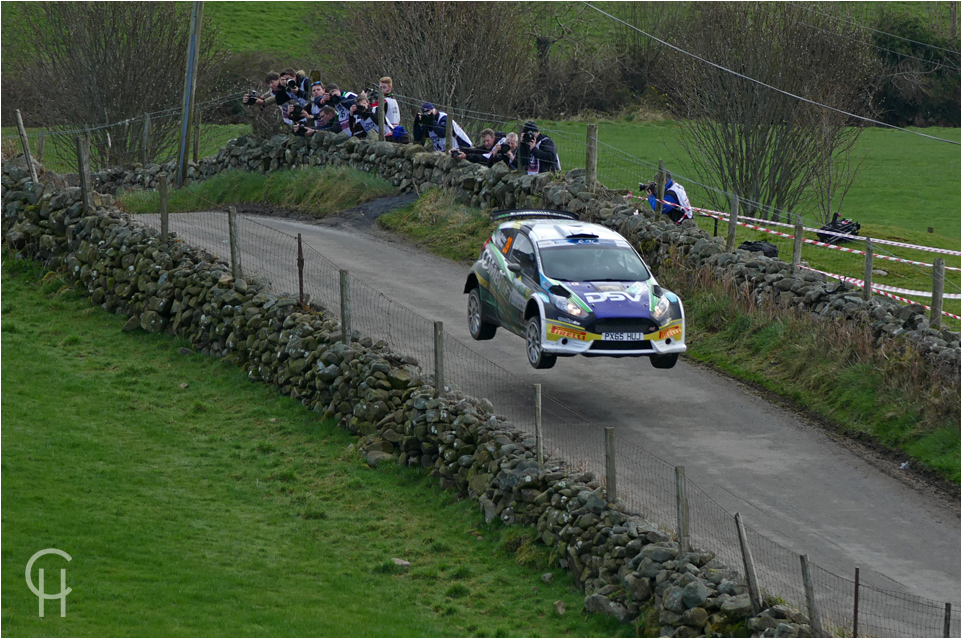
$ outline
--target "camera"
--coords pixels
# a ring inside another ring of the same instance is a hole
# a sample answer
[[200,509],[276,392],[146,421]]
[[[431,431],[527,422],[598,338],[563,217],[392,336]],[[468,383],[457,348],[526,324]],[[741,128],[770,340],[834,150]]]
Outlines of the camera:
[[376,84],[375,86],[369,88],[365,88],[364,91],[368,96],[371,101],[377,101],[379,98],[379,88]]
[[336,94],[326,93],[327,100],[327,104],[334,105],[338,105],[341,100],[341,96]]
[[300,105],[296,103],[293,107],[290,118],[295,122],[303,118],[304,114],[304,108]]
[[293,134],[296,136],[302,137],[307,135],[307,131],[308,127],[303,124],[295,123],[293,130]]
[[288,89],[292,89],[294,90],[298,89],[298,83],[296,79],[294,78],[288,78],[286,82],[286,86]]
[[249,104],[256,103],[256,101],[259,97],[256,91],[252,90],[244,96],[242,100],[244,104]]
[[449,150],[449,155],[450,153],[451,157],[456,159],[460,157],[460,156],[464,154],[462,150],[457,148]]
[[640,189],[653,194],[657,192],[657,183],[653,181],[646,183],[643,182],[639,183],[639,189]]
[[521,140],[522,144],[529,144],[535,141],[535,134],[530,131],[524,131]]

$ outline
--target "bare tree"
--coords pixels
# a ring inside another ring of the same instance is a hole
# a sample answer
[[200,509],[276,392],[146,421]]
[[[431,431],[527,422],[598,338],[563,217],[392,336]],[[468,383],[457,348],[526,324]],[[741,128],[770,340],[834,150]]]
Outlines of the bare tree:
[[[353,5],[344,25],[345,41],[337,44],[344,52],[344,67],[336,71],[337,77],[323,79],[352,84],[355,89],[376,84],[382,75],[392,76],[396,92],[420,101],[432,102],[448,108],[504,113],[530,90],[531,64],[530,48],[524,38],[525,10],[519,3],[441,2],[378,2]],[[329,50],[333,43],[327,40],[317,43],[318,51]]]
[[[23,39],[31,43],[31,54],[9,60],[17,79],[42,87],[43,107],[34,110],[43,125],[52,128],[96,127],[138,117],[145,113],[171,109],[171,114],[151,119],[147,156],[153,157],[161,151],[169,149],[179,130],[178,108],[182,100],[189,32],[189,9],[172,2],[38,2],[21,4]],[[91,132],[92,154],[103,161],[108,155],[114,164],[142,159],[142,120],[130,125],[96,129]],[[204,24],[196,95],[202,100],[217,93],[213,80],[218,76],[211,63],[215,58],[215,35],[210,25]]]
[[[855,177],[842,166],[860,131],[845,116],[760,85],[690,57],[678,57],[676,75],[689,117],[683,125],[682,143],[695,162],[697,174],[706,184],[743,199],[745,212],[758,214],[767,220],[769,207],[785,211],[793,209],[813,182],[833,192],[841,187],[840,176]],[[834,19],[824,10],[817,15],[789,3],[701,3],[694,5],[683,47],[701,58],[794,95],[849,112],[864,113],[869,109],[873,59],[869,46],[848,32],[854,27]],[[727,196],[711,193],[713,204],[725,206]],[[818,198],[831,208],[833,195]]]

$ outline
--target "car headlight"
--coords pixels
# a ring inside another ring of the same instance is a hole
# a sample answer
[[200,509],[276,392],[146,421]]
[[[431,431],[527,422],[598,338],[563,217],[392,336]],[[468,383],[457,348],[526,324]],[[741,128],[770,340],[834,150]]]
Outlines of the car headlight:
[[570,299],[558,296],[553,296],[553,301],[555,306],[564,313],[576,317],[583,317],[586,313],[582,308],[573,303]]
[[652,312],[652,318],[656,320],[657,322],[662,323],[670,317],[670,303],[667,297],[663,295],[660,299],[658,303]]

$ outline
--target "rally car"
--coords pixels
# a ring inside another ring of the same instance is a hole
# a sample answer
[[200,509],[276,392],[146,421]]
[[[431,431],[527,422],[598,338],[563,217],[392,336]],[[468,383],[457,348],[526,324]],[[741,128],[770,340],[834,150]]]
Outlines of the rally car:
[[644,261],[625,238],[606,227],[581,221],[573,213],[547,210],[515,210],[492,212],[492,220],[500,222],[467,277],[463,292],[468,295],[468,327],[475,340],[489,340],[500,326],[526,339],[527,360],[535,368],[551,368],[559,356],[648,357],[654,368],[672,368],[680,353],[686,352],[684,308],[677,295],[659,286]]

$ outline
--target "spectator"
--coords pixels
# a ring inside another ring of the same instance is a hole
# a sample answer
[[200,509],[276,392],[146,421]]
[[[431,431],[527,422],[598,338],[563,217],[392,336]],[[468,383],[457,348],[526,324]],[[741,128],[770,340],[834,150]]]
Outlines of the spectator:
[[[693,218],[693,211],[684,187],[673,180],[670,172],[666,172],[666,182],[662,209],[662,213],[666,215],[677,225],[681,224],[684,220]],[[656,172],[655,180],[644,186],[648,194],[648,202],[653,211],[657,212],[658,197],[658,189],[657,184],[658,176]]]
[[489,165],[493,150],[496,140],[505,138],[503,133],[497,133],[489,128],[485,128],[481,133],[482,144],[477,147],[459,148],[451,150],[451,155],[456,159],[466,159],[470,162]]
[[391,77],[385,76],[380,79],[379,83],[380,95],[379,99],[372,103],[375,113],[383,104],[385,109],[384,113],[386,134],[387,139],[391,138],[393,129],[400,124],[400,112],[397,100],[393,98],[393,81]]
[[392,134],[390,138],[386,138],[387,141],[391,141],[400,144],[410,144],[411,140],[409,135],[403,125],[398,124],[392,131]]
[[528,175],[535,175],[540,173],[560,171],[561,167],[555,144],[551,138],[541,133],[535,122],[527,120],[523,127],[523,134],[520,146],[520,160],[521,166],[526,166]]
[[[421,108],[421,112],[416,116],[414,124],[414,143],[423,143],[425,137],[430,139],[436,151],[445,151],[446,143],[445,134],[448,115],[437,110],[432,103],[424,103]],[[472,146],[471,140],[456,122],[452,118],[453,148],[464,148]]]

